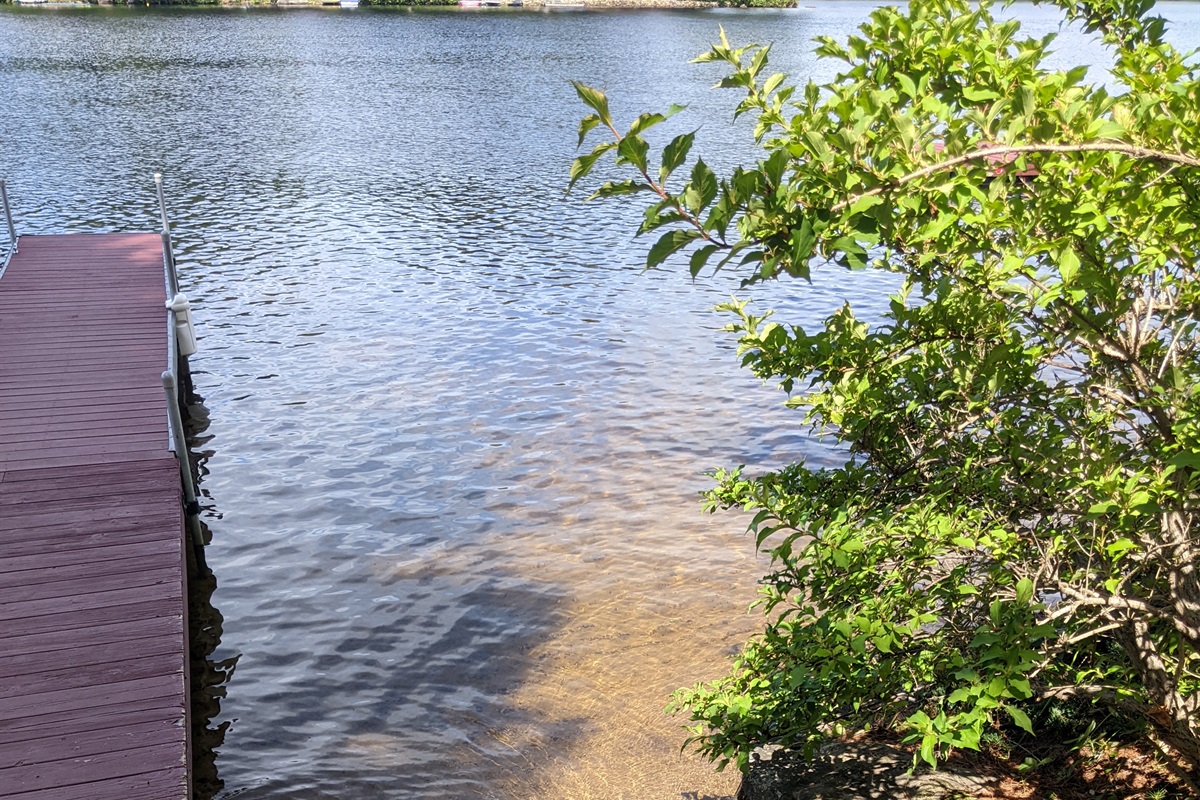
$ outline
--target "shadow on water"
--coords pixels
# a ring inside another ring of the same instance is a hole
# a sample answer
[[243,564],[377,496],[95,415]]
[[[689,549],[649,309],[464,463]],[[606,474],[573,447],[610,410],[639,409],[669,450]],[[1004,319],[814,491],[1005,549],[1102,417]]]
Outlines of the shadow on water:
[[[238,657],[216,660],[211,657],[220,642],[223,617],[210,601],[217,584],[215,576],[210,573],[190,575],[188,589],[190,650],[192,766],[193,798],[197,800],[210,800],[222,790],[224,785],[218,774],[216,764],[217,749],[222,746],[229,721],[213,724],[220,711],[220,703],[226,694],[226,685],[233,675]],[[210,537],[205,526],[205,539]]]
[[[210,570],[197,568],[194,554],[188,549],[188,596],[192,797],[196,800],[212,800],[225,786],[218,774],[216,763],[217,750],[223,744],[229,721],[213,724],[220,713],[220,702],[226,695],[226,685],[232,677],[238,658],[234,657],[218,660],[211,658],[221,642],[223,618],[220,612],[212,603],[212,596],[217,587],[217,578]],[[201,398],[195,394],[189,375],[185,372],[184,386],[188,397],[187,416],[188,442],[194,476],[199,486],[199,477],[206,472],[201,466],[206,457],[199,447],[207,441],[208,413]],[[212,540],[211,531],[203,520],[199,520],[204,543]]]
[[[242,666],[251,676],[233,690],[270,719],[240,719],[221,707],[242,654],[237,642],[222,643],[223,617],[212,601],[219,577],[189,565],[193,794],[199,800],[221,797],[324,797],[352,786],[355,797],[521,797],[535,780],[540,750],[569,751],[589,724],[584,716],[549,718],[543,710],[512,700],[528,682],[551,671],[550,658],[537,647],[564,627],[568,595],[505,569],[489,568],[486,548],[472,559],[485,566],[464,579],[462,564],[452,557],[441,563],[382,559],[369,567],[370,581],[380,594],[372,606],[354,606],[334,625],[313,624],[298,610],[294,620],[275,624],[282,630],[294,628],[295,638],[249,651]],[[187,420],[191,459],[204,516],[220,530],[221,515],[204,483],[213,451],[207,406],[193,393]],[[230,792],[218,766],[218,755],[231,729],[237,732],[237,746],[250,752],[289,753],[308,764],[304,781],[278,763],[256,765],[254,780],[235,774]],[[324,574],[346,569],[339,553],[308,567]],[[213,528],[201,519],[204,542],[212,542]],[[300,599],[284,592],[279,602],[295,605]]]
[[305,780],[296,781],[295,770],[259,765],[253,785],[238,787],[237,797],[328,797],[349,787],[358,798],[391,797],[447,798],[512,796],[501,787],[522,784],[531,770],[530,748],[551,738],[557,747],[576,738],[579,720],[548,720],[509,701],[537,669],[536,644],[560,623],[557,599],[538,588],[517,586],[514,580],[497,574],[451,598],[443,589],[452,576],[426,564],[418,573],[403,570],[381,579],[396,599],[329,633],[329,645],[315,652],[257,650],[249,660],[255,669],[276,674],[273,688],[258,696],[255,706],[272,717],[269,723],[233,720],[239,746],[254,752],[291,753],[307,762]]

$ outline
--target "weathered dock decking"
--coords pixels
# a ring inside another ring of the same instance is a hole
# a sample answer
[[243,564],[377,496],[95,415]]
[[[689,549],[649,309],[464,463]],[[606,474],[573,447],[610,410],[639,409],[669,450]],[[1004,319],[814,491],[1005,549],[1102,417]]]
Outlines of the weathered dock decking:
[[168,363],[162,242],[158,234],[22,236],[19,250],[0,279],[0,797],[30,800],[73,798],[92,800],[184,800],[189,796],[187,667],[186,570],[178,464],[168,445],[168,423],[161,376]]

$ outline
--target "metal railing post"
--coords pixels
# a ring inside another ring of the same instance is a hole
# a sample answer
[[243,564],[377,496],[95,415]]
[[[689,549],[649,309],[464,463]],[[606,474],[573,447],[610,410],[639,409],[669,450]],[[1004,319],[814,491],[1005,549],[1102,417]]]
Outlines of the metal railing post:
[[16,252],[17,248],[17,238],[9,201],[7,193],[6,180],[0,178],[0,203],[2,203],[4,213],[9,237],[9,247],[12,252]]
[[188,530],[197,561],[197,566],[202,574],[208,572],[204,556],[204,544],[198,518],[200,508],[197,500],[188,452],[186,435],[180,410],[176,379],[170,371],[164,371],[161,377],[166,397],[173,442],[173,447],[179,466],[184,494],[185,506],[185,525]]
[[179,293],[179,288],[170,230],[166,208],[162,177],[161,173],[155,173],[154,178],[157,190],[162,228],[161,233],[167,272],[168,292],[171,298]]

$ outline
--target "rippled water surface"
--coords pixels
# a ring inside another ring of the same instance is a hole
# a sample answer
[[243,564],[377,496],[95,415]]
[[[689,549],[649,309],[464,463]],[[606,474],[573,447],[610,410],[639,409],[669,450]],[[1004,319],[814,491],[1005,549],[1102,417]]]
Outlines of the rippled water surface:
[[[734,279],[690,282],[680,273],[639,274],[647,242],[631,240],[636,211],[563,194],[581,109],[568,80],[608,87],[619,115],[686,102],[675,130],[700,126],[700,149],[719,165],[748,155],[747,130],[728,123],[735,97],[708,92],[718,72],[687,64],[724,25],[733,41],[775,41],[775,61],[795,75],[827,73],[807,55],[813,35],[846,35],[871,6],[851,0],[785,13],[736,12],[563,14],[454,12],[10,10],[0,12],[0,159],[22,231],[155,229],[152,173],[165,173],[185,289],[195,303],[202,349],[192,362],[209,423],[195,447],[203,454],[205,509],[225,631],[216,658],[238,660],[218,722],[229,724],[217,761],[227,798],[695,798],[728,796],[735,784],[679,750],[679,722],[661,714],[674,687],[714,676],[755,622],[744,614],[761,568],[736,516],[702,517],[696,499],[712,466],[830,459],[825,445],[807,437],[773,391],[740,372],[712,307],[737,289]],[[769,287],[756,293],[795,322],[815,323],[846,299],[869,313],[883,302],[891,282],[867,275],[829,275],[814,284]],[[1166,5],[1184,44],[1200,45],[1198,4]],[[1049,11],[1020,7],[1035,34],[1056,26]],[[1097,52],[1072,34],[1063,57]]]

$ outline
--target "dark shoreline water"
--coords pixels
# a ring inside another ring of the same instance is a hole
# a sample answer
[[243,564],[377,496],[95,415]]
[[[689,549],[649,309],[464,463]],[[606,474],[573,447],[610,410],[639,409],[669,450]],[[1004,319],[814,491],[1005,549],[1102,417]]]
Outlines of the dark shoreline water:
[[[165,173],[183,284],[193,300],[201,342],[192,366],[210,421],[197,444],[223,635],[208,661],[238,667],[211,728],[225,736],[216,761],[227,798],[723,797],[734,781],[679,753],[680,731],[660,712],[671,689],[714,675],[755,624],[744,612],[762,568],[737,516],[701,517],[696,500],[708,468],[833,458],[780,404],[781,396],[740,371],[713,306],[738,290],[735,276],[690,282],[680,272],[640,273],[648,242],[631,238],[638,212],[563,193],[581,114],[570,78],[608,88],[619,118],[677,101],[691,104],[662,134],[700,127],[699,152],[721,167],[753,155],[746,127],[729,125],[734,95],[709,91],[719,72],[687,64],[724,25],[733,41],[775,41],[775,63],[797,76],[829,74],[806,55],[816,34],[846,35],[872,6],[847,0],[797,12],[652,12],[588,14],[304,13],[137,9],[0,9],[0,163],[23,231],[156,229],[152,173]],[[892,287],[885,275],[827,273],[812,286],[785,283],[755,292],[785,320],[812,326],[846,300],[870,315]],[[1099,58],[1083,37],[1069,33],[1056,59]],[[1049,10],[1020,5],[1034,36],[1058,26]],[[1163,7],[1183,21],[1197,20],[1198,3]]]

